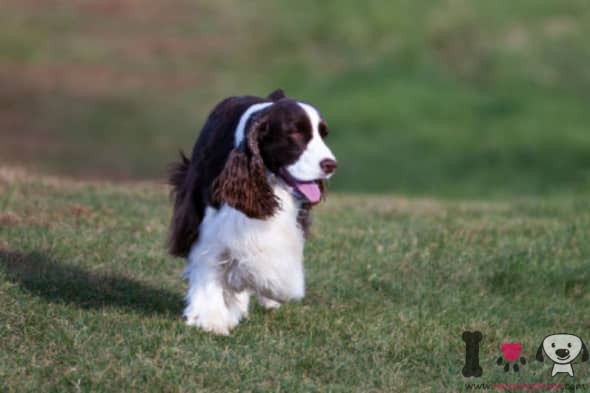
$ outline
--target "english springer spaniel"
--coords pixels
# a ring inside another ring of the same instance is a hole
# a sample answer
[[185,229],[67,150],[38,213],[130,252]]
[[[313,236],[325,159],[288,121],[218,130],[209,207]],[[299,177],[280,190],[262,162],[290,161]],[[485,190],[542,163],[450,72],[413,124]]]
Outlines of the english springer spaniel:
[[310,208],[322,199],[325,180],[333,174],[337,165],[333,154],[324,142],[329,130],[317,109],[310,104],[288,98],[278,89],[266,99],[252,96],[230,97],[219,103],[209,116],[194,147],[190,161],[181,151],[181,161],[172,167],[170,178],[174,208],[170,231],[169,248],[172,255],[189,258],[184,274],[190,283],[184,313],[187,323],[218,334],[227,334],[247,314],[250,295],[255,294],[263,308],[278,308],[284,301],[300,299],[304,297],[303,245],[310,223]]

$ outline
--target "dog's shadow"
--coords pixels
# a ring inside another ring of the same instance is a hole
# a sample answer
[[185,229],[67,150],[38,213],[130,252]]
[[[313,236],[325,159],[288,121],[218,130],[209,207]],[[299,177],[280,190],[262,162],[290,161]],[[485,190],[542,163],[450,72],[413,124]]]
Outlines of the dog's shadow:
[[54,303],[75,305],[84,309],[99,309],[111,307],[115,307],[150,315],[160,314],[176,318],[182,311],[182,297],[178,294],[162,289],[153,287],[145,283],[126,277],[88,271],[78,267],[61,263],[37,252],[27,253],[13,252],[0,250],[0,268],[5,271],[9,279],[17,284],[21,289]]

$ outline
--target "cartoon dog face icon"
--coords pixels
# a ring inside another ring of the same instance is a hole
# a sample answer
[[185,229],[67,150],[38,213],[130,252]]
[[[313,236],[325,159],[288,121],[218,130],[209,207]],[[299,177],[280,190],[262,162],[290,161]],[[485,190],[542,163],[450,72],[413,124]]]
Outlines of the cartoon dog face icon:
[[559,334],[553,334],[545,337],[538,349],[536,356],[536,360],[540,362],[544,362],[543,351],[554,363],[552,371],[552,377],[559,373],[567,373],[573,377],[574,373],[571,363],[582,353],[581,362],[588,361],[590,357],[587,349],[581,338],[571,334],[561,333]]

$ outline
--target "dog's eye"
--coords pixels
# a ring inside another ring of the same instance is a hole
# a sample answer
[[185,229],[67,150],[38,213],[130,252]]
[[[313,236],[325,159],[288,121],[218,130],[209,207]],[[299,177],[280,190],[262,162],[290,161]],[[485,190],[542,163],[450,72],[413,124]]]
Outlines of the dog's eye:
[[551,345],[554,349],[556,345],[555,344],[555,343],[552,343]]
[[321,122],[318,127],[318,130],[322,138],[326,138],[328,135],[329,131],[327,125],[323,122]]
[[571,348],[572,346],[572,344],[570,343],[568,343],[568,347]]
[[305,143],[305,136],[303,132],[299,131],[293,131],[289,133],[289,138],[292,142],[299,146],[304,145]]
[[294,139],[298,140],[303,138],[303,133],[298,129],[294,129],[289,132],[289,136],[293,138]]

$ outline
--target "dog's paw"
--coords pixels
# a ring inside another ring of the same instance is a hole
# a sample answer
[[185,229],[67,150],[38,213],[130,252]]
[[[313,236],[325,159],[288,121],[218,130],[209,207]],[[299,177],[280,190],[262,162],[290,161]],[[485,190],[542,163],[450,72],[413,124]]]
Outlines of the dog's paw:
[[266,297],[260,296],[258,298],[258,303],[264,308],[268,310],[273,310],[278,309],[281,305],[281,303],[272,299]]
[[229,335],[231,330],[236,324],[226,321],[220,318],[204,318],[196,316],[194,317],[186,317],[186,321],[185,321],[188,326],[193,326],[201,329],[207,332],[219,335]]
[[232,315],[226,308],[221,308],[216,310],[206,309],[196,309],[193,307],[187,307],[184,313],[185,321],[188,326],[194,326],[208,332],[220,335],[229,335],[230,331],[239,323],[240,319],[237,315]]

